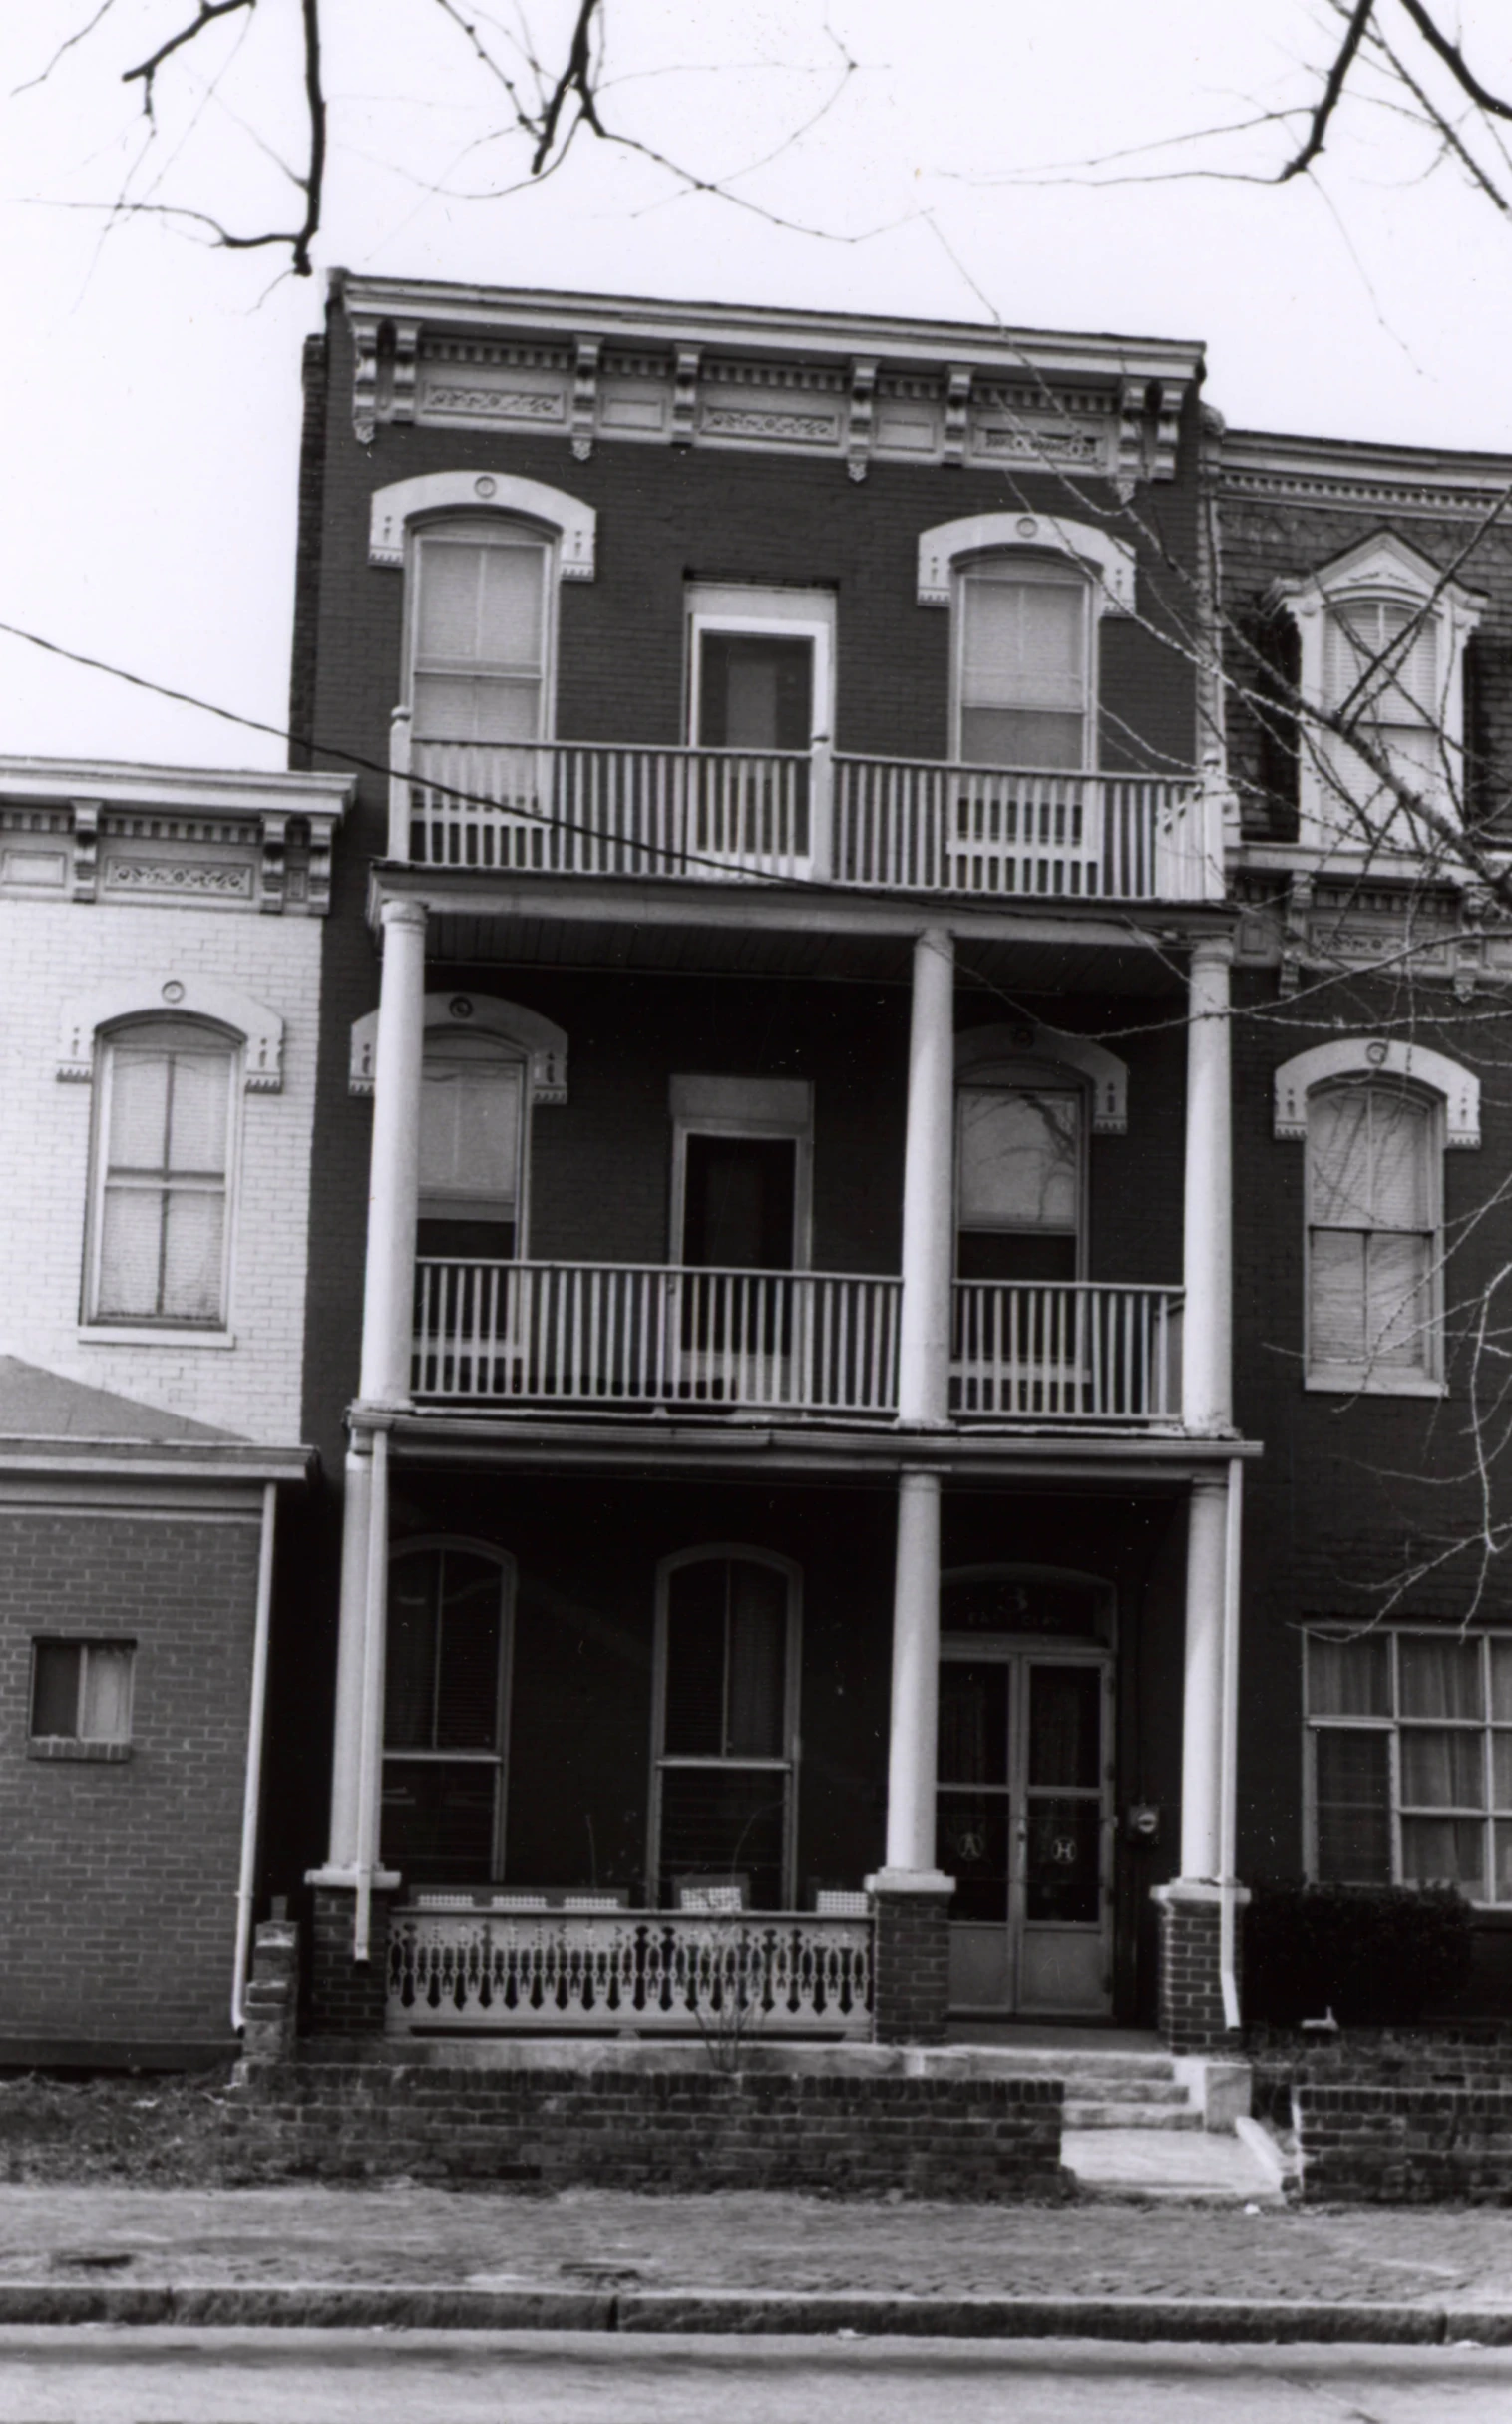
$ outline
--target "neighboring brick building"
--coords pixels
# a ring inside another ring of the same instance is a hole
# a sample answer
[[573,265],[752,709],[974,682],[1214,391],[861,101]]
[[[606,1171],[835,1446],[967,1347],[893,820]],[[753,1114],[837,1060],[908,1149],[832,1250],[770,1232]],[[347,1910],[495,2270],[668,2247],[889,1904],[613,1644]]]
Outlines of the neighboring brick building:
[[15,759],[0,762],[0,1208],[7,1287],[0,1383],[0,1910],[7,1950],[0,1990],[0,2059],[189,2059],[227,2047],[238,2021],[254,1880],[277,1487],[301,1496],[314,1462],[300,1435],[307,1224],[323,916],[332,842],[348,787],[332,776],[243,775]]

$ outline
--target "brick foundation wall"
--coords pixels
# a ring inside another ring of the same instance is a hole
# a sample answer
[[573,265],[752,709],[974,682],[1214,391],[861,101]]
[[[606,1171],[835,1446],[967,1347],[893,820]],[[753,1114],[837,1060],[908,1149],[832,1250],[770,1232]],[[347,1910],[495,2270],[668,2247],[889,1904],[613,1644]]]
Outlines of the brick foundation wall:
[[942,2043],[947,2034],[949,1894],[894,1891],[874,1888],[875,1926],[874,1951],[874,2037],[879,2043]]
[[1512,2196],[1512,2086],[1413,2087],[1381,2081],[1364,2085],[1300,2084],[1293,2099],[1300,2158],[1302,2197],[1313,2204],[1342,2199],[1375,2203],[1412,2204],[1463,2200],[1505,2205]]
[[319,1886],[314,1888],[309,1967],[309,1995],[306,2024],[310,2034],[319,2036],[360,2037],[381,2034],[385,2018],[390,1896],[377,1892],[372,1893],[368,1960],[364,1963],[353,1959],[354,1894],[348,1889]]
[[[1220,1907],[1217,1899],[1182,1890],[1178,1883],[1154,1890],[1159,1912],[1159,2029],[1164,2042],[1175,2054],[1238,2051],[1240,2035],[1226,2025],[1220,1975]],[[1242,1977],[1243,1909],[1236,1911],[1235,1946],[1236,1975]]]
[[1066,2186],[1059,2162],[1062,2091],[1059,2081],[869,2078],[783,2074],[719,2074],[693,2057],[677,2072],[508,2070],[337,2060],[247,2065],[227,2123],[236,2168],[260,2179],[315,2172],[323,2179],[406,2177],[453,2181],[507,2181],[646,2190],[758,2188],[874,2194],[896,2189],[928,2198],[998,2199],[1059,2196]]
[[1245,2051],[1253,2066],[1255,2112],[1283,2126],[1291,2126],[1293,2091],[1300,2086],[1336,2087],[1374,2086],[1466,2090],[1512,2087],[1512,2022],[1385,2029],[1345,2029],[1330,2037],[1287,2029],[1259,2027],[1245,2031]]
[[281,2061],[292,2056],[296,2036],[299,1975],[299,1942],[297,1926],[281,1919],[262,1923],[255,1931],[251,1969],[243,2000],[244,2020],[242,2047],[244,2058],[255,2061]]
[[[228,2044],[259,1540],[258,1492],[249,1491],[248,1515],[126,1517],[81,1505],[0,1513],[0,2039],[130,2045]],[[32,1638],[38,1634],[121,1637],[136,1642],[131,1740],[126,1759],[29,1757]]]

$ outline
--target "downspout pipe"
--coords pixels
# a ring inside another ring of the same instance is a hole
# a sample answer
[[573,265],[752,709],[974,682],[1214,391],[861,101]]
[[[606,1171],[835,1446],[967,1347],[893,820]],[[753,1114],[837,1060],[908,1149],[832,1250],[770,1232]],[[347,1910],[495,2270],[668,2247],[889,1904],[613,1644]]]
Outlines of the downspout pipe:
[[1236,1969],[1236,1914],[1237,1743],[1240,1630],[1241,1536],[1243,1496],[1243,1462],[1237,1457],[1229,1459],[1223,1612],[1221,1745],[1220,1750],[1220,1981],[1226,2029],[1237,2030],[1242,2024]]
[[260,1813],[260,1798],[270,1627],[276,1500],[276,1484],[264,1484],[261,1518],[239,1871],[236,1898],[236,1919],[231,2018],[232,2029],[239,2033],[244,2027]]

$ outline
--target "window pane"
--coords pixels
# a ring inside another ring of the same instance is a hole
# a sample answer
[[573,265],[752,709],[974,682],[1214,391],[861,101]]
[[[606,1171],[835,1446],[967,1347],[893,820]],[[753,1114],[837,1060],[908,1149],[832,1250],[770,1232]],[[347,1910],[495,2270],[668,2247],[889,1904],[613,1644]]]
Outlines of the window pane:
[[1485,1806],[1484,1738],[1480,1730],[1434,1730],[1408,1726],[1401,1733],[1401,1791],[1404,1806],[1481,1809]]
[[797,1142],[789,1138],[721,1136],[694,1132],[685,1138],[682,1261],[693,1268],[792,1270],[794,1257]]
[[1494,1848],[1495,1870],[1492,1891],[1495,1899],[1501,1902],[1512,1901],[1512,1824],[1498,1823],[1494,1829]]
[[1307,1658],[1309,1710],[1315,1716],[1387,1716],[1391,1715],[1390,1644],[1386,1635],[1365,1636],[1351,1640],[1309,1634]]
[[1512,1811],[1512,1732],[1497,1732],[1492,1735],[1493,1803],[1498,1810]]
[[176,1189],[165,1198],[165,1228],[161,1312],[166,1316],[190,1321],[215,1321],[221,1317],[224,1202],[219,1191]]
[[1078,1224],[1081,1102],[1070,1092],[961,1090],[958,1099],[959,1225],[964,1229],[1043,1229],[1074,1232]]
[[809,749],[813,728],[813,641],[806,637],[705,632],[701,635],[698,734],[700,745],[765,751]]
[[512,1218],[516,1208],[520,1146],[521,1070],[518,1063],[500,1060],[450,1058],[436,1053],[425,1058],[421,1101],[420,1184],[422,1198],[444,1197],[486,1204]]
[[160,1309],[160,1282],[166,1197],[157,1189],[105,1188],[101,1213],[102,1228],[97,1313],[106,1318],[155,1317]]
[[[535,742],[541,735],[541,682],[535,680],[417,674],[414,686],[414,734],[416,738],[502,744]],[[535,805],[536,763],[523,760],[507,768],[506,797]]]
[[1324,624],[1324,685],[1327,704],[1335,709],[1345,706],[1373,722],[1405,724],[1437,715],[1437,620],[1431,616],[1421,620],[1412,607],[1389,600],[1352,600],[1329,612]]
[[142,1051],[120,1046],[111,1050],[108,1166],[114,1170],[160,1171],[166,1166],[171,1055],[164,1050]]
[[942,1784],[1004,1786],[1007,1781],[1007,1761],[1010,1669],[1003,1663],[944,1660],[940,1668],[938,1776]]
[[1430,1360],[1432,1341],[1431,1327],[1430,1242],[1426,1237],[1399,1236],[1377,1231],[1365,1239],[1365,1350],[1368,1363],[1388,1369],[1426,1370]]
[[1405,1634],[1398,1641],[1400,1715],[1409,1718],[1479,1719],[1484,1715],[1480,1640]]
[[738,1769],[668,1769],[661,1772],[661,1874],[659,1886],[663,1907],[672,1904],[675,1877],[693,1874],[714,1883],[748,1879],[750,1907],[772,1909],[782,1904],[783,1855],[788,1780],[782,1771],[744,1772]]
[[1085,584],[1074,575],[1066,581],[978,576],[968,577],[961,588],[965,624],[962,652],[962,704],[968,707],[1038,707],[1078,713],[1084,708],[1085,624]]
[[949,1906],[952,1919],[1004,1924],[1007,1918],[1010,1815],[1007,1796],[995,1797],[950,1791],[939,1794],[937,1817],[936,1860],[938,1868],[956,1879]]
[[417,655],[423,663],[536,674],[540,672],[544,550],[534,545],[501,545],[438,537],[421,541]]
[[221,1051],[189,1054],[177,1052],[172,1055],[170,1109],[166,1166],[170,1171],[221,1175],[225,1171],[230,1055]]
[[1095,1788],[1101,1780],[1101,1676],[1099,1670],[1083,1666],[1035,1667],[1029,1674],[1029,1737],[1028,1782],[1031,1787]]
[[1490,1645],[1492,1716],[1499,1721],[1512,1722],[1512,1638],[1492,1638]]
[[1404,1883],[1456,1885],[1472,1899],[1485,1899],[1485,1826],[1479,1819],[1411,1818],[1402,1820],[1402,1868]]
[[774,1569],[739,1560],[730,1565],[728,1705],[726,1751],[730,1757],[783,1757],[785,1750],[784,1711],[788,1593],[786,1578]]
[[1345,1883],[1390,1883],[1391,1877],[1390,1777],[1390,1736],[1385,1732],[1322,1729],[1315,1733],[1318,1874],[1322,1880]]
[[668,1581],[664,1748],[669,1756],[720,1757],[723,1751],[726,1605],[728,1568],[724,1560],[708,1559],[675,1568]]
[[494,1762],[417,1763],[387,1757],[384,1762],[381,1824],[381,1859],[399,1870],[409,1886],[474,1884],[488,1881],[493,1874],[498,1769]]
[[1414,1099],[1378,1086],[1371,1089],[1370,1106],[1372,1174],[1370,1210],[1374,1222],[1382,1228],[1398,1230],[1426,1230],[1430,1225],[1428,1174],[1432,1121],[1427,1106]]
[[1101,1816],[1096,1800],[1034,1799],[1028,1806],[1026,1835],[1026,1916],[1029,1921],[1068,1924],[1094,1924],[1099,1918]]
[[961,759],[969,765],[1068,771],[1079,770],[1084,762],[1084,716],[1045,711],[993,709],[963,707],[961,715]]
[[502,1575],[497,1563],[454,1548],[442,1551],[441,1620],[441,1653],[437,1682],[434,1745],[439,1749],[497,1749],[502,1624]]
[[130,1734],[130,1706],[133,1651],[130,1646],[89,1644],[85,1653],[80,1733],[86,1741],[127,1741]]
[[438,1637],[441,1559],[439,1550],[394,1559],[390,1566],[385,1677],[385,1743],[394,1748],[431,1748],[433,1743],[433,1710]]
[[544,552],[539,546],[487,545],[480,551],[482,562],[478,647],[479,660],[501,669],[538,674],[542,664]]
[[1361,1232],[1314,1230],[1310,1240],[1309,1271],[1309,1347],[1311,1363],[1361,1367],[1365,1359],[1365,1282],[1366,1236]]
[[79,1695],[82,1648],[78,1643],[36,1642],[34,1652],[33,1693],[31,1732],[35,1737],[77,1737],[79,1721]]

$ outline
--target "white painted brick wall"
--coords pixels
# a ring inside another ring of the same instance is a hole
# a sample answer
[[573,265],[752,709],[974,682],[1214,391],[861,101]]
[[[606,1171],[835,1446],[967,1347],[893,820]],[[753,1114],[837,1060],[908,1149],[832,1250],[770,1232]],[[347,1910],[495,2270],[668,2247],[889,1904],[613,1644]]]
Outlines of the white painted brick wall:
[[[64,1375],[266,1442],[291,1443],[299,1438],[308,1213],[322,931],[320,922],[203,909],[6,900],[0,911],[0,1349]],[[140,979],[144,1010],[160,1006],[162,984],[175,977],[212,978],[269,1005],[285,1020],[283,1090],[276,1094],[240,1094],[240,1160],[230,1290],[231,1348],[177,1341],[158,1346],[79,1339],[93,1087],[56,1076],[63,1003],[124,978]]]

